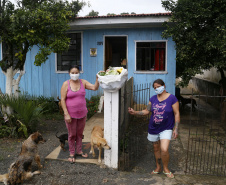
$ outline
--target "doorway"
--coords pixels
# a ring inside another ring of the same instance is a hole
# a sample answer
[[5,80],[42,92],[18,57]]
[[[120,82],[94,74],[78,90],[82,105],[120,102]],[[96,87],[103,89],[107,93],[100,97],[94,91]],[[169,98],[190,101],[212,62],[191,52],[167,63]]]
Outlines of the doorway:
[[[127,36],[105,36],[105,57],[104,66],[104,70],[106,70],[110,67],[109,66],[113,67],[117,67],[124,66],[122,67],[127,68],[127,60]],[[124,64],[126,63],[126,65],[123,65],[122,65],[122,61]],[[124,59],[124,62],[123,61]]]

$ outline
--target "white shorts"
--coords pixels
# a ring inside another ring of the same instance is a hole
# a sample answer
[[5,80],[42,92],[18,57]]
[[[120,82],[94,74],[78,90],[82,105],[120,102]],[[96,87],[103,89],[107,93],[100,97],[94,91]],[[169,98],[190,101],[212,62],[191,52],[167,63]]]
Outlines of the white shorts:
[[158,141],[162,139],[166,139],[171,140],[172,134],[173,131],[171,130],[165,130],[161,132],[160,133],[155,135],[156,134],[149,134],[148,132],[148,136],[147,139],[152,142],[154,142]]

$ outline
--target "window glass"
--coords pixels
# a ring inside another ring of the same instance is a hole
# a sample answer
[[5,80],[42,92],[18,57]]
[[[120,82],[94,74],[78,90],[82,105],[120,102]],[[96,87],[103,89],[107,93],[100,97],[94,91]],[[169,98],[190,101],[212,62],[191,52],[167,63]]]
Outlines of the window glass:
[[81,33],[68,33],[68,35],[71,39],[70,44],[68,51],[66,51],[60,54],[57,54],[57,71],[68,71],[69,67],[69,66],[74,65],[78,65],[80,68],[81,71]]
[[165,71],[165,69],[166,61],[165,63],[166,57],[166,42],[136,42],[136,71]]

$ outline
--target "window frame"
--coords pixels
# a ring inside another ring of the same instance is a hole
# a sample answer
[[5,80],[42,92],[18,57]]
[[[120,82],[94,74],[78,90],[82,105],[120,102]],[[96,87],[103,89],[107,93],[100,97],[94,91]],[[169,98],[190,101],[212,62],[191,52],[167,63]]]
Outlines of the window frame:
[[[145,73],[150,74],[166,74],[168,73],[167,68],[167,47],[168,43],[167,45],[168,40],[136,40],[134,41],[135,43],[135,69],[134,73],[141,73],[145,74],[143,73],[147,74]],[[140,71],[137,70],[137,43],[140,42],[155,42],[153,43],[160,42],[165,42],[165,71],[150,71],[146,70]]]
[[[66,32],[69,33],[73,33],[71,34],[76,33],[80,33],[81,35],[81,66],[80,73],[83,73],[83,32],[81,31],[72,31],[70,32]],[[57,68],[57,54],[59,53],[55,53],[55,73],[63,74],[68,73],[68,70],[62,71],[58,71]]]

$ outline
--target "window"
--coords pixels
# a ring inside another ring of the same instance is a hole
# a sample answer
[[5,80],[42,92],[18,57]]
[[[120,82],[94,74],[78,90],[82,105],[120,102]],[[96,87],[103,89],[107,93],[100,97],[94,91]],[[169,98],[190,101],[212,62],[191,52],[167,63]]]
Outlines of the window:
[[77,65],[80,67],[80,71],[82,69],[81,62],[81,33],[68,33],[68,35],[71,39],[70,44],[68,51],[66,51],[60,54],[57,54],[57,71],[68,71],[69,67],[69,66],[73,65]]
[[165,71],[166,67],[166,42],[152,42],[148,41],[150,42],[136,42],[136,71]]

